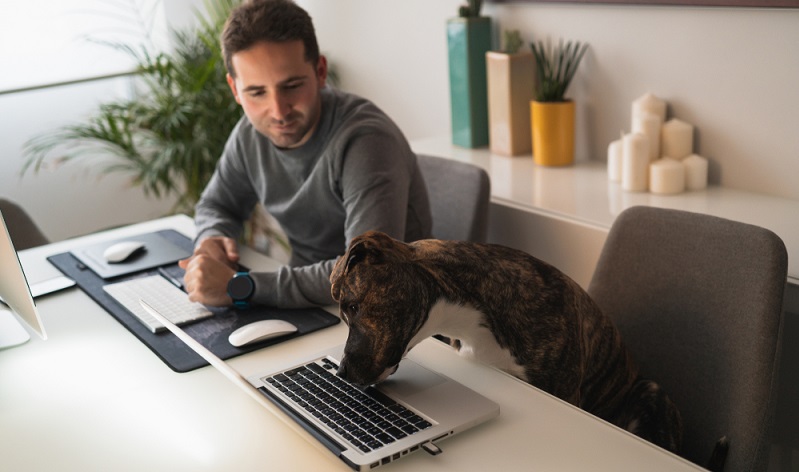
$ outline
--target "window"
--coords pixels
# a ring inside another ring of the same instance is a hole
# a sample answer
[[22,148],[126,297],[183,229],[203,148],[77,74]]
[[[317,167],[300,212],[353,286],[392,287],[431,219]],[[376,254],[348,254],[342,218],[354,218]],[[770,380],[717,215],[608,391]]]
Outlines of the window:
[[107,43],[120,43],[153,51],[163,48],[168,40],[166,21],[161,0],[41,0],[13,1],[0,1],[0,62],[3,72],[0,76],[0,93],[15,90],[88,79],[129,72],[134,68],[135,62],[129,54],[112,47]]

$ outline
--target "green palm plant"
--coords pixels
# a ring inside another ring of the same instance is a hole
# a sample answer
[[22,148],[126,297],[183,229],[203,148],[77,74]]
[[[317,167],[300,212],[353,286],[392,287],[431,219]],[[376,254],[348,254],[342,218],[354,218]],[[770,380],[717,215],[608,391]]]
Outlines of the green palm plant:
[[96,112],[84,122],[69,125],[36,136],[25,142],[23,175],[30,170],[38,172],[47,161],[59,164],[78,159],[92,159],[100,163],[99,173],[103,174],[121,172],[129,175],[133,185],[141,186],[145,194],[157,197],[176,196],[174,211],[192,213],[194,205],[211,176],[231,130],[241,116],[241,112],[226,82],[219,37],[228,14],[242,0],[205,0],[205,16],[198,14],[199,26],[192,30],[173,32],[173,51],[150,54],[144,46],[109,43],[112,47],[131,55],[137,63],[136,72],[141,80],[142,92],[132,99],[122,99],[102,104]]
[[565,102],[565,93],[573,78],[578,66],[588,47],[585,43],[568,41],[565,45],[562,39],[557,46],[553,49],[549,41],[545,44],[541,41],[531,43],[531,47],[536,59],[536,69],[538,80],[538,84],[536,92],[536,100],[540,102]]

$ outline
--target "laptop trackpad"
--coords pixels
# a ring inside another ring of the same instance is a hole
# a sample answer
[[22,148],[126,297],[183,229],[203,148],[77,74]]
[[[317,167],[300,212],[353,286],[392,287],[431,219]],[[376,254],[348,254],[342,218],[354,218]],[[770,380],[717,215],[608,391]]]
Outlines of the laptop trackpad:
[[392,395],[396,395],[402,398],[410,398],[427,391],[446,382],[446,378],[415,363],[404,360],[395,373],[383,382],[378,385],[380,389]]

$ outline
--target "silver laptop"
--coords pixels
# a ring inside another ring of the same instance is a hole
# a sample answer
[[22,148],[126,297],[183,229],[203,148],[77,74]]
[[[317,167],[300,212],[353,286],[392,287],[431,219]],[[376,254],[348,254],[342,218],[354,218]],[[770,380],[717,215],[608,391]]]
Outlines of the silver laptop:
[[369,470],[401,458],[421,448],[434,456],[442,451],[434,443],[498,416],[499,405],[461,384],[408,359],[402,361],[397,372],[376,387],[358,388],[335,375],[343,345],[299,361],[294,360],[283,368],[243,378],[239,373],[144,302],[140,302],[144,308],[203,358],[248,392],[267,399],[294,420],[317,440],[354,470]]

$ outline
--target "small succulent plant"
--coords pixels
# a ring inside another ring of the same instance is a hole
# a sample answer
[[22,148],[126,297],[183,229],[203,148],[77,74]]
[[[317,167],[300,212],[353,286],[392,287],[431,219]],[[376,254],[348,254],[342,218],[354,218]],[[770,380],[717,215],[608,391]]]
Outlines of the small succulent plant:
[[482,5],[482,0],[468,0],[468,4],[462,5],[459,9],[459,16],[466,18],[475,18],[480,16],[480,12]]
[[504,38],[504,47],[503,52],[510,54],[514,54],[518,52],[521,48],[523,43],[520,31],[517,29],[513,30],[504,30],[503,34]]
[[546,47],[542,41],[530,43],[535,56],[538,81],[538,88],[536,92],[536,100],[542,102],[560,102],[565,101],[564,95],[574,76],[577,68],[588,47],[587,44],[569,41],[565,43],[561,39],[558,46],[553,49],[547,40]]

